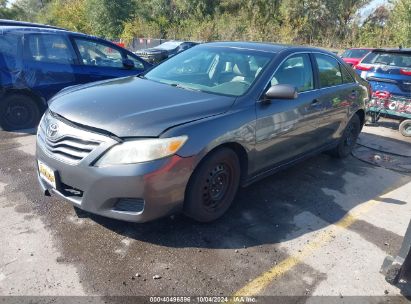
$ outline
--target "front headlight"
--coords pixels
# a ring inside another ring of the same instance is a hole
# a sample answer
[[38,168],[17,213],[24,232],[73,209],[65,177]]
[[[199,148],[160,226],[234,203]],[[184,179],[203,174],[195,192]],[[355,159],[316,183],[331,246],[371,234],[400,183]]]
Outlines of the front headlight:
[[187,136],[178,136],[180,137],[167,138],[132,140],[126,141],[113,147],[108,151],[97,161],[96,166],[100,167],[104,166],[128,164],[138,163],[150,161],[163,158],[175,154],[184,144],[188,138]]

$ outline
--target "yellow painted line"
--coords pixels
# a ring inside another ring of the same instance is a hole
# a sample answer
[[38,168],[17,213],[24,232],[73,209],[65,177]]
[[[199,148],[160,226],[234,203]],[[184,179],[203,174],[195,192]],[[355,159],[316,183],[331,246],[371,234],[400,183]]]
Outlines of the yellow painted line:
[[335,238],[335,236],[341,233],[341,229],[338,234],[337,227],[346,229],[356,222],[359,216],[366,213],[380,202],[373,200],[369,200],[356,207],[340,220],[327,228],[319,232],[318,235],[298,252],[282,261],[267,271],[263,273],[236,292],[234,293],[233,297],[242,296],[255,296],[262,292],[273,280],[280,277],[297,265],[301,263],[306,257],[310,255],[316,250],[328,243]]

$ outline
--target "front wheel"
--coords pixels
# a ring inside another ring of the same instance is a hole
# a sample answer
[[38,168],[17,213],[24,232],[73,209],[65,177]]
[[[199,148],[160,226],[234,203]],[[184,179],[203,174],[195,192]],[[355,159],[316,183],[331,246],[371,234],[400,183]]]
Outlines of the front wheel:
[[361,122],[359,117],[356,113],[351,119],[346,127],[342,136],[339,141],[338,145],[334,149],[330,151],[331,155],[338,158],[344,158],[351,154],[352,151],[356,144],[356,142],[361,131]]
[[402,121],[399,126],[399,130],[402,135],[406,137],[411,137],[411,119],[407,119],[407,120]]
[[184,213],[195,220],[201,222],[210,222],[215,220],[222,216],[228,209],[232,203],[239,187],[241,170],[240,169],[240,163],[237,155],[233,150],[226,148],[222,148],[207,156],[196,169],[190,179],[186,193],[186,197],[184,205]]
[[19,95],[15,94],[7,97],[0,103],[0,125],[4,130],[9,131],[24,129],[35,127],[38,122],[40,118],[40,110],[35,101],[29,97],[25,95]]

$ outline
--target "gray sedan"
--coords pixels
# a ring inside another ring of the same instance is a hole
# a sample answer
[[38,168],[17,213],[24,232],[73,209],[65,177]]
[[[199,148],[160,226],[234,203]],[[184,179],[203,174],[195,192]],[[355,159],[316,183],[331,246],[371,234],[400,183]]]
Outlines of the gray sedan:
[[37,137],[38,178],[45,195],[56,194],[80,208],[92,213],[127,221],[144,222],[181,211],[198,221],[207,222],[215,220],[224,214],[233,202],[238,189],[314,154],[326,151],[339,158],[349,156],[364,123],[364,106],[369,97],[369,85],[362,80],[339,58],[333,54],[319,49],[268,44],[233,42],[220,42],[199,45],[177,55],[140,76],[98,82],[66,89],[53,98],[39,126]]

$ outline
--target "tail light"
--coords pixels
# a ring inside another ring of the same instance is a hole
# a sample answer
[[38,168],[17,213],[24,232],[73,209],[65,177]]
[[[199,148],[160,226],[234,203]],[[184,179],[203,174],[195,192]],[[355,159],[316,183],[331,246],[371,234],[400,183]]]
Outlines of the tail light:
[[404,75],[411,76],[411,69],[400,69],[400,73]]
[[372,69],[372,66],[367,66],[360,64],[359,64],[355,66],[355,69],[363,71],[368,71]]
[[376,91],[372,94],[377,98],[382,99],[388,99],[392,96],[391,95],[388,91]]

